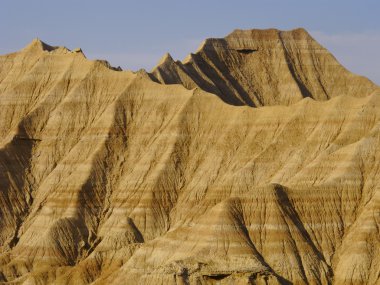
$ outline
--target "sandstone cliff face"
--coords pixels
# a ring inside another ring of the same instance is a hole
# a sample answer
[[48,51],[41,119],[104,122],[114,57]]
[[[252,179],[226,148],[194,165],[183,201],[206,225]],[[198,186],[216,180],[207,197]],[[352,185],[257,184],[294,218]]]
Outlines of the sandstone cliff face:
[[153,69],[152,75],[157,81],[167,84],[179,83],[188,88],[200,87],[204,90],[215,94],[228,103],[235,105],[262,106],[269,105],[289,105],[308,97],[318,100],[327,100],[340,95],[366,96],[376,87],[365,78],[353,74],[344,69],[328,51],[320,45],[303,29],[298,29],[290,31],[271,30],[236,30],[223,39],[206,39],[195,54],[191,54],[182,62],[173,60],[169,54],[165,55],[158,66]]
[[61,47],[53,47],[36,40],[21,51],[0,57],[0,283],[9,284],[378,284],[380,272],[380,89],[367,79],[351,74],[303,30],[286,31],[234,31],[224,39],[209,39],[183,63],[174,60],[167,54],[152,73],[117,71],[104,61],[88,61],[79,49],[73,52]]

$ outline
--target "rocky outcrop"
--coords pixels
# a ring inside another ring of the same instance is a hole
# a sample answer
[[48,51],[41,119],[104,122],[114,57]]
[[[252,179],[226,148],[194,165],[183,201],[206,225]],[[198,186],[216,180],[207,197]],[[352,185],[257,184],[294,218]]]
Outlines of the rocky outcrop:
[[349,73],[303,30],[286,31],[234,31],[224,39],[207,39],[200,50],[181,63],[166,55],[152,73],[117,71],[106,62],[87,60],[81,51],[53,47],[36,40],[21,51],[0,57],[0,275],[0,283],[9,284],[373,284],[379,283],[380,253],[379,225],[380,201],[380,89],[367,79]]
[[279,105],[289,105],[308,97],[319,101],[327,100],[340,95],[349,94],[356,96],[367,96],[377,87],[366,78],[352,74],[339,64],[335,58],[324,48],[320,45],[303,29],[298,29],[290,31],[281,31],[273,29],[267,30],[236,30],[223,39],[206,39],[195,54],[190,54],[183,62],[175,61],[167,54],[150,74],[160,82],[167,84],[181,84],[190,89],[198,87],[208,92],[213,93],[229,104],[254,106]]

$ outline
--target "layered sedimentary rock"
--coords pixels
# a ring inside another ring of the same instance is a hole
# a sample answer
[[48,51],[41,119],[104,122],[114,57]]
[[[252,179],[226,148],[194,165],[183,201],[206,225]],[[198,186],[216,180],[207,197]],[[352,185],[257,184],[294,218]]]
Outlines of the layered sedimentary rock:
[[236,30],[223,39],[206,39],[195,54],[191,54],[182,62],[176,61],[167,53],[152,72],[152,77],[158,81],[167,84],[179,83],[188,88],[199,87],[206,91],[216,94],[225,102],[236,105],[260,106],[271,105],[290,105],[306,97],[312,98],[316,100],[327,100],[340,95],[365,96],[375,87],[365,78],[354,75],[341,66],[331,54],[314,40],[303,28],[290,31],[271,30]]
[[223,39],[209,39],[184,62],[174,61],[168,54],[151,73],[124,71],[111,67],[106,61],[88,61],[80,49],[72,51],[62,47],[53,47],[36,40],[21,51],[0,57],[0,282],[7,284],[373,284],[379,283],[380,265],[380,89],[367,79],[350,73],[304,31],[251,30],[234,32]]

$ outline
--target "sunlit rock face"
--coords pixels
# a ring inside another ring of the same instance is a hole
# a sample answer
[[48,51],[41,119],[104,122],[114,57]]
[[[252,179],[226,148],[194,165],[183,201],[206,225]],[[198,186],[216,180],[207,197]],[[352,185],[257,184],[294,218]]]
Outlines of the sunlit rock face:
[[168,84],[177,83],[182,84],[189,89],[197,87],[217,95],[225,102],[235,105],[261,106],[272,105],[288,105],[293,104],[307,97],[320,101],[327,100],[337,96],[350,94],[351,96],[362,97],[367,95],[376,88],[368,79],[352,74],[339,64],[335,58],[324,48],[320,45],[303,29],[298,29],[290,31],[271,30],[236,30],[223,39],[206,39],[195,54],[191,54],[182,62],[173,60],[169,55],[165,55],[157,66],[153,69],[152,74],[158,81]]
[[63,47],[53,47],[36,39],[21,51],[0,56],[0,283],[9,284],[311,284],[375,284],[379,282],[380,246],[380,88],[367,79],[349,72],[304,30],[281,31],[271,30],[236,30],[223,39],[207,39],[194,54],[190,54],[183,62],[175,61],[168,53],[151,72],[122,71],[101,60],[89,61],[80,48],[71,51]]

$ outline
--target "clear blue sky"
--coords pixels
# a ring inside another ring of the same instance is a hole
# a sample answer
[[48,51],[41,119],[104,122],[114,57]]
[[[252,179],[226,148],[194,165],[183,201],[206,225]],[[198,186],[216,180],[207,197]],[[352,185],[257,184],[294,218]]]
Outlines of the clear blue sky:
[[151,69],[165,52],[170,52],[175,59],[183,59],[185,55],[195,50],[203,39],[209,37],[223,37],[234,29],[265,28],[273,27],[285,30],[303,26],[321,43],[335,54],[340,62],[353,72],[365,75],[380,85],[380,0],[271,0],[252,1],[197,0],[189,1],[181,0],[137,1],[88,0],[66,1],[40,0],[2,0],[0,14],[0,54],[18,50],[37,37],[52,45],[63,45],[69,48],[81,47],[89,59],[100,58],[109,60],[112,64],[135,70],[141,68]]

